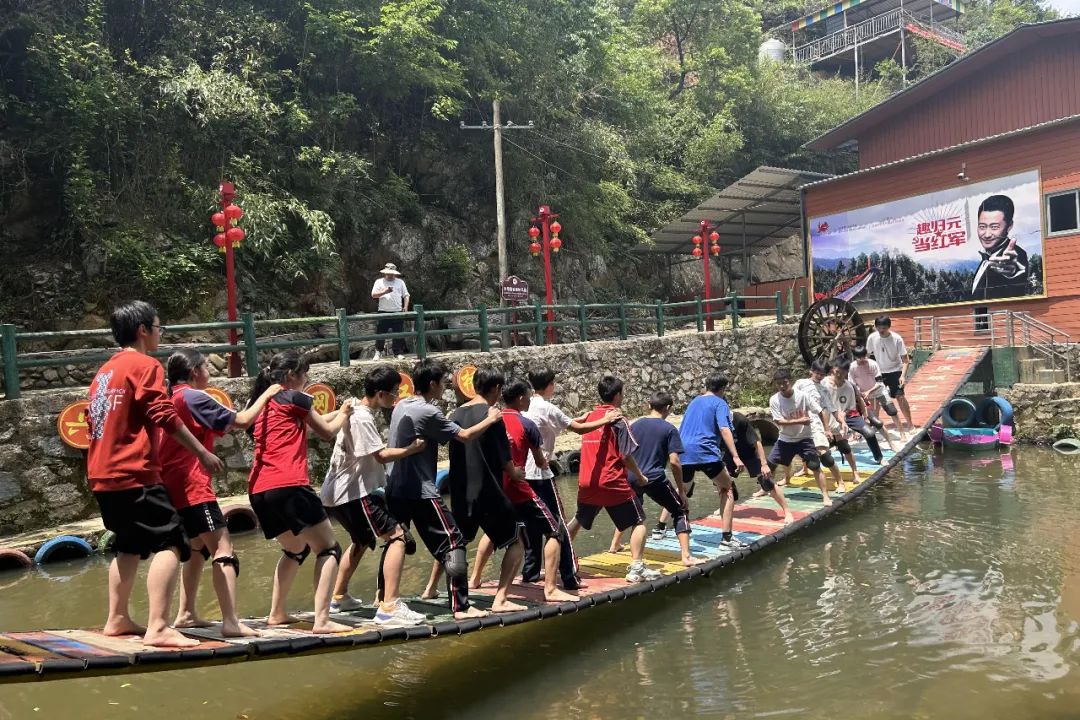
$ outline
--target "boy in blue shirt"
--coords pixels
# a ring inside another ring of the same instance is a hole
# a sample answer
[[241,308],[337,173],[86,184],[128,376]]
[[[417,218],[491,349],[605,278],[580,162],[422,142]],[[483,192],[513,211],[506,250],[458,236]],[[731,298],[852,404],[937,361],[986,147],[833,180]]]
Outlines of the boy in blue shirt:
[[[671,411],[674,401],[670,394],[658,390],[650,400],[651,413],[632,423],[631,432],[639,444],[632,454],[646,482],[635,486],[638,496],[647,495],[670,514],[680,547],[682,563],[688,567],[700,564],[704,561],[691,555],[689,545],[690,528],[686,490],[682,477],[682,468],[680,458],[683,448],[678,429],[666,420]],[[616,552],[621,549],[621,532],[616,529],[612,542],[611,551]],[[674,485],[668,480],[664,469],[670,463]]]
[[725,466],[725,458],[729,458],[737,474],[744,466],[735,446],[730,408],[724,396],[730,380],[717,370],[704,379],[706,392],[692,400],[685,413],[680,428],[680,434],[683,446],[682,465],[688,485],[692,488],[694,474],[700,471],[710,478],[720,495],[721,506],[713,515],[722,518],[722,546],[734,550],[748,547],[732,534],[734,501],[732,478]]

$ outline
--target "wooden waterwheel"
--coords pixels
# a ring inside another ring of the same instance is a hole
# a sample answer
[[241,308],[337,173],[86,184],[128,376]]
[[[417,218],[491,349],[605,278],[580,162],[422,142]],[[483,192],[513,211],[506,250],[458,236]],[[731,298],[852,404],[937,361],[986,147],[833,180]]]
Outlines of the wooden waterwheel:
[[860,345],[865,346],[868,334],[865,326],[855,306],[848,301],[836,298],[825,298],[816,302],[805,312],[800,321],[798,335],[799,349],[808,366],[815,360],[831,361],[841,358],[851,359],[853,349]]

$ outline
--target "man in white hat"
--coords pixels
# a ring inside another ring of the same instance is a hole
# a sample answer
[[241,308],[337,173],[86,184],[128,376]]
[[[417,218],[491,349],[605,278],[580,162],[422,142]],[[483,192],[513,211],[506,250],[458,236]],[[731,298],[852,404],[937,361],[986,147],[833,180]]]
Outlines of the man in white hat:
[[[400,313],[408,311],[410,297],[407,287],[394,263],[387,263],[381,271],[381,275],[374,283],[371,294],[372,298],[378,300],[378,313]],[[376,334],[399,333],[404,331],[404,319],[385,318],[377,321]],[[393,353],[400,360],[406,351],[406,344],[404,338],[392,338]],[[376,349],[373,359],[380,360],[385,349],[385,338],[377,338]]]

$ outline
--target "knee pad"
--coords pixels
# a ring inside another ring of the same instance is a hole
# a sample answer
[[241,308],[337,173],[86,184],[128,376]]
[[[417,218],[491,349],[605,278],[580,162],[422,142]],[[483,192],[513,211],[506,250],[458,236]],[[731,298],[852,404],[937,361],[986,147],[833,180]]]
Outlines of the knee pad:
[[775,484],[770,477],[768,477],[763,474],[758,474],[757,481],[762,490],[768,493],[772,492],[775,487]]
[[894,403],[891,401],[884,404],[884,408],[886,413],[891,417],[895,418],[898,414],[897,409]]
[[816,457],[812,458],[804,458],[804,463],[806,467],[812,471],[816,471],[820,469],[821,465],[821,461]]
[[878,418],[874,416],[870,416],[868,420],[868,424],[875,429],[883,429],[883,424]]
[[198,552],[201,554],[204,560],[210,560],[211,554],[207,547],[203,546]]
[[444,557],[443,562],[445,571],[448,577],[456,579],[466,578],[468,570],[465,548],[460,547],[451,549]]
[[399,538],[405,545],[405,555],[414,555],[417,550],[417,544],[408,527],[402,527],[403,533],[403,537]]
[[224,566],[228,565],[233,567],[237,577],[239,577],[240,571],[240,563],[238,557],[235,555],[231,555],[214,558],[213,563],[221,565],[224,569]]
[[851,447],[847,439],[838,438],[834,440],[834,444],[838,451],[845,455],[852,453]]
[[317,554],[317,558],[328,557],[333,557],[336,561],[340,563],[342,553],[342,549],[340,543],[336,542],[333,546],[325,549]]
[[820,456],[820,466],[830,469],[836,465],[835,460],[830,452],[827,452]]
[[310,553],[310,547],[306,544],[304,548],[300,553],[294,553],[282,548],[282,553],[287,557],[295,561],[298,565],[302,565]]

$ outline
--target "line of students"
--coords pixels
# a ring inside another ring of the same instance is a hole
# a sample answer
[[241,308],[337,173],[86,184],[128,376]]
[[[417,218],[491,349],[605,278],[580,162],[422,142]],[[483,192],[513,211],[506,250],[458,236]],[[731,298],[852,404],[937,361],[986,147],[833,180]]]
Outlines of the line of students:
[[[147,355],[157,349],[162,326],[155,310],[142,301],[119,307],[112,315],[113,332],[122,349],[100,369],[91,389],[88,475],[106,527],[116,533],[116,553],[110,569],[108,635],[143,634],[146,644],[183,647],[196,643],[169,626],[166,618],[179,564],[185,562],[177,628],[207,626],[194,607],[203,562],[210,558],[226,636],[255,635],[237,619],[236,584],[240,569],[210,479],[223,465],[213,453],[214,439],[230,429],[250,428],[255,443],[248,495],[265,537],[281,544],[282,555],[275,568],[269,626],[297,622],[287,611],[287,597],[300,566],[314,553],[314,633],[332,633],[351,629],[330,619],[330,612],[357,610],[362,604],[348,593],[349,582],[365,550],[381,542],[375,622],[408,625],[426,620],[401,601],[399,585],[405,556],[416,552],[415,531],[446,577],[449,604],[456,620],[487,614],[469,603],[469,590],[480,586],[483,569],[497,549],[504,551],[492,612],[522,610],[506,593],[523,562],[523,580],[533,582],[544,568],[544,596],[550,601],[572,601],[581,586],[571,540],[604,510],[616,525],[615,550],[622,532],[630,530],[629,583],[660,577],[643,563],[647,531],[641,498],[648,496],[664,509],[653,537],[663,537],[672,521],[685,566],[702,562],[690,554],[688,504],[697,472],[704,473],[719,492],[723,547],[746,547],[733,533],[734,478],[746,470],[776,501],[785,523],[793,519],[771,473],[798,455],[815,471],[825,504],[831,504],[818,466],[831,467],[830,443],[855,464],[843,432],[849,427],[872,440],[873,432],[860,425],[864,399],[846,379],[847,365],[811,368],[810,386],[797,391],[785,370],[774,376],[778,391],[769,404],[782,434],[768,459],[747,418],[732,414],[725,397],[728,379],[717,371],[705,379],[705,391],[690,402],[679,430],[666,421],[674,400],[664,392],[653,395],[650,414],[631,425],[622,416],[623,382],[608,374],[597,383],[599,405],[576,420],[549,402],[556,389],[551,369],[534,370],[526,381],[483,366],[474,375],[475,397],[446,417],[433,401],[442,397],[449,371],[437,361],[423,361],[414,369],[415,396],[398,401],[399,373],[389,366],[374,367],[365,378],[364,397],[324,416],[312,411],[312,398],[304,393],[309,362],[297,352],[280,352],[256,379],[247,408],[234,413],[205,394],[209,376],[204,358],[195,351],[176,352],[167,363],[167,390],[160,364]],[[576,514],[568,523],[549,465],[558,433],[568,429],[583,435]],[[320,495],[310,487],[307,458],[307,430],[336,443]],[[154,555],[147,581],[151,618],[147,629],[132,622],[127,608],[138,562]],[[436,485],[439,444],[450,443],[449,509]],[[388,443],[379,436],[374,412],[392,408]],[[465,546],[484,530],[470,581]],[[347,530],[352,543],[344,553],[331,532],[330,518]]]

